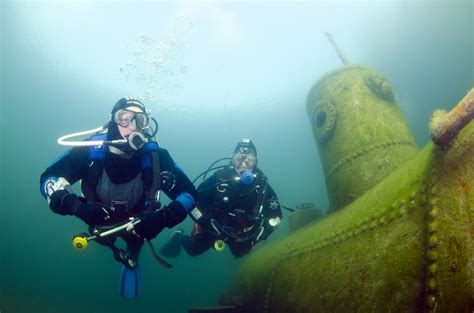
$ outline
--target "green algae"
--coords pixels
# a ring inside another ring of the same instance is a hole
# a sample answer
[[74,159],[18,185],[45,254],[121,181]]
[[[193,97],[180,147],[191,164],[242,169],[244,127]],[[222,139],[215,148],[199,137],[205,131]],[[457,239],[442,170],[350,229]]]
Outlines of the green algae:
[[393,92],[387,80],[369,68],[356,65],[349,65],[329,73],[316,83],[309,94],[307,101],[307,112],[309,116],[318,148],[326,180],[327,190],[332,210],[338,210],[351,202],[364,193],[415,154],[418,150],[413,138],[401,113],[393,98]]
[[430,143],[418,154],[345,208],[294,233],[281,241],[258,250],[245,262],[232,287],[233,293],[240,295],[247,312],[384,312],[468,312],[474,303],[473,267],[474,261],[473,227],[474,211],[474,121],[460,133],[448,152]]

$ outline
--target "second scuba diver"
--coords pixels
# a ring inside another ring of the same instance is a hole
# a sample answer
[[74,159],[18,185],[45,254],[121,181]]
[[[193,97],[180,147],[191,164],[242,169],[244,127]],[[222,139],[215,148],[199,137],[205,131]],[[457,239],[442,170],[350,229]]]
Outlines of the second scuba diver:
[[242,139],[235,148],[230,164],[218,170],[198,186],[198,205],[189,214],[195,222],[192,229],[190,236],[186,235],[180,230],[173,233],[169,242],[162,247],[160,253],[167,257],[177,257],[181,251],[181,246],[189,255],[196,256],[213,247],[217,250],[222,250],[226,243],[235,257],[245,256],[257,242],[264,240],[275,230],[280,223],[282,214],[278,199],[273,189],[269,184],[265,175],[257,166],[257,151],[251,139]]
[[[107,126],[89,131],[62,137],[66,138],[95,133],[88,141],[69,142],[57,140],[65,145],[74,146],[42,173],[40,180],[41,192],[46,199],[52,211],[58,214],[76,216],[88,225],[91,233],[96,226],[116,225],[133,217],[140,221],[117,235],[95,239],[97,242],[110,248],[116,260],[124,265],[122,270],[120,291],[122,296],[130,298],[136,297],[138,293],[138,257],[145,240],[152,240],[166,227],[170,228],[182,222],[195,206],[197,194],[192,183],[185,174],[175,163],[167,150],[160,148],[154,138],[158,128],[157,122],[139,99],[122,98],[114,106]],[[160,209],[159,197],[160,189],[173,201]],[[76,195],[70,186],[81,180],[81,189],[83,196]],[[126,243],[126,251],[115,246],[117,236],[121,237]]]

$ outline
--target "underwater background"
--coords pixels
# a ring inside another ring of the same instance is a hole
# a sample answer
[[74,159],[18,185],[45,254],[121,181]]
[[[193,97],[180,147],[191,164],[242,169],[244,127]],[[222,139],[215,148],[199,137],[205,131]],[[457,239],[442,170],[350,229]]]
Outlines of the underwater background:
[[[342,65],[324,33],[330,32],[351,63],[368,65],[386,77],[393,86],[397,101],[419,146],[424,146],[429,140],[428,123],[431,113],[438,108],[451,109],[474,84],[473,44],[474,40],[473,1],[305,1],[296,3],[275,1],[198,2],[21,1],[5,1],[1,2],[0,160],[1,164],[0,313],[158,312],[169,313],[186,312],[191,307],[216,305],[221,292],[226,291],[241,260],[235,260],[227,249],[219,253],[212,250],[198,257],[182,256],[169,261],[175,266],[169,271],[155,263],[146,247],[141,251],[141,294],[137,300],[121,299],[117,293],[121,265],[114,261],[109,250],[93,243],[81,254],[71,247],[71,236],[87,229],[79,220],[53,214],[39,192],[39,174],[66,149],[56,144],[56,139],[63,135],[97,127],[105,123],[115,102],[123,96],[141,97],[160,124],[158,139],[192,180],[218,158],[229,156],[238,139],[249,137],[255,142],[259,155],[259,165],[267,175],[282,204],[291,207],[303,202],[310,202],[326,211],[328,207],[325,183],[304,102],[311,87],[321,75]],[[288,212],[284,211],[284,222],[268,241],[274,241],[288,234]],[[152,242],[158,248],[168,239],[172,230],[167,229]],[[190,230],[190,218],[178,227]]]

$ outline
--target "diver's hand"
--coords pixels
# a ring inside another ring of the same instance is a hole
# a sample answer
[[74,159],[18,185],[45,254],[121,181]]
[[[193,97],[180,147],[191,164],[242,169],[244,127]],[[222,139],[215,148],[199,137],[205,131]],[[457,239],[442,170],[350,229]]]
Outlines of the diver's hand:
[[49,206],[53,212],[54,212],[61,215],[73,215],[72,208],[72,204],[74,201],[73,197],[75,196],[67,191],[63,189],[64,190],[58,190],[52,193],[50,197]]
[[150,240],[156,237],[164,228],[166,226],[164,217],[162,212],[158,211],[156,212],[144,213],[138,216],[140,222],[130,226],[126,230],[130,231],[138,236],[147,240]]
[[91,226],[101,225],[105,222],[111,218],[107,210],[98,204],[92,203],[87,203],[85,199],[81,197],[77,197],[74,193],[67,197],[75,196],[75,200],[74,198],[71,210],[74,215],[79,218],[87,224]]

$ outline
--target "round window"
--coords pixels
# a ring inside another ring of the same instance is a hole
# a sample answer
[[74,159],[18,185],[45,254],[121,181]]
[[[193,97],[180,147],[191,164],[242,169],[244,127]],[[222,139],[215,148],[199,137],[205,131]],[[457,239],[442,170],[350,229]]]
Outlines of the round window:
[[365,82],[367,86],[372,92],[374,94],[380,98],[387,101],[392,102],[394,101],[394,97],[392,89],[389,83],[383,76],[376,74],[370,74],[365,78]]
[[327,100],[318,100],[315,105],[312,116],[313,126],[314,131],[318,140],[322,143],[326,141],[330,137],[335,126],[336,118],[336,110],[334,106]]

